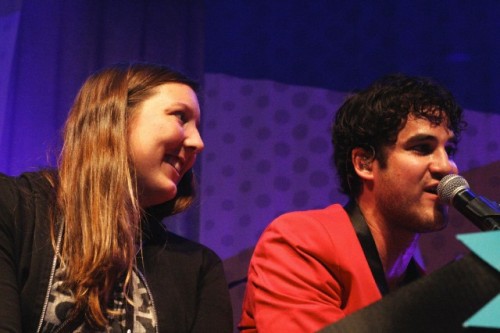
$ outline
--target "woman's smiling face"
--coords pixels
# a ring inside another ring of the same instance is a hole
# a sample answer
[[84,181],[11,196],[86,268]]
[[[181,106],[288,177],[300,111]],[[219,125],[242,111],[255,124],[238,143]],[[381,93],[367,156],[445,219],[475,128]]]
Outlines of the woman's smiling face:
[[167,83],[157,87],[154,94],[143,102],[133,116],[130,126],[129,137],[129,146],[131,158],[136,171],[139,200],[140,204],[143,208],[163,203],[174,198],[177,192],[177,185],[185,173],[192,168],[197,155],[204,147],[198,128],[200,120],[200,109],[196,93],[188,86],[181,83]]

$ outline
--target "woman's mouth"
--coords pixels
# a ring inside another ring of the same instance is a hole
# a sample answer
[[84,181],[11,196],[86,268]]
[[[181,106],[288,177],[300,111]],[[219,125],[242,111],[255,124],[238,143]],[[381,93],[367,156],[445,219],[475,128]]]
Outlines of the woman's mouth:
[[182,166],[183,162],[182,161],[179,157],[171,155],[167,155],[164,159],[164,163],[165,162],[173,167],[177,172],[180,176],[182,170]]

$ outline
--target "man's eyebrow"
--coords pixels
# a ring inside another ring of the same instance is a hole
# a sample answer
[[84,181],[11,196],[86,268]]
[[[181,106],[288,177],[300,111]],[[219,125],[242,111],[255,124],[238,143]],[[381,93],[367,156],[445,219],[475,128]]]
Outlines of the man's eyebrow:
[[414,143],[424,141],[437,141],[437,139],[435,136],[427,134],[416,134],[416,135],[409,137],[406,141],[406,143]]
[[[405,141],[408,143],[413,143],[425,141],[436,141],[438,140],[436,136],[428,134],[417,134],[415,135],[410,137]],[[457,138],[453,135],[447,140],[447,142],[455,144],[459,143],[458,142]]]

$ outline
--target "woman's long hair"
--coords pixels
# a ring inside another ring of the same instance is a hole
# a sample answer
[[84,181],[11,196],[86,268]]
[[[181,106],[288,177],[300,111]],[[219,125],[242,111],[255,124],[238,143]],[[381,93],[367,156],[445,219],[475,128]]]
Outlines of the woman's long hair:
[[[52,235],[55,240],[57,219],[62,220],[63,240],[59,255],[66,274],[65,281],[75,297],[75,306],[72,312],[73,317],[83,311],[88,322],[95,327],[104,328],[108,321],[107,316],[114,314],[107,307],[118,279],[125,279],[125,292],[131,277],[141,236],[141,208],[138,203],[137,188],[134,166],[130,160],[128,140],[131,120],[143,101],[150,97],[158,86],[165,83],[174,82],[186,84],[196,91],[196,84],[181,74],[166,67],[148,64],[134,64],[125,66],[119,65],[102,70],[89,77],[80,90],[71,109],[64,129],[63,144],[59,162],[59,175],[57,191],[57,204],[52,225]],[[191,204],[194,193],[192,172],[188,172],[180,182],[177,196],[166,204],[171,207],[171,214],[184,210]]]

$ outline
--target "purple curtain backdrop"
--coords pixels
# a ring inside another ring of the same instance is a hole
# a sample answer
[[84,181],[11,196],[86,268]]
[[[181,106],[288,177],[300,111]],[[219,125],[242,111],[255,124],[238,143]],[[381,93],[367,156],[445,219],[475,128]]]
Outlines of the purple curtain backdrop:
[[[129,0],[97,1],[43,1],[27,0],[23,1],[9,1],[0,3],[1,45],[0,71],[3,77],[0,86],[0,171],[12,175],[50,165],[55,165],[60,145],[60,132],[68,111],[79,88],[87,76],[94,71],[110,64],[133,61],[143,61],[166,64],[183,71],[195,79],[203,80],[204,22],[203,2],[198,1],[133,1]],[[176,231],[194,239],[199,237],[198,210],[194,209],[174,218],[171,227]]]

